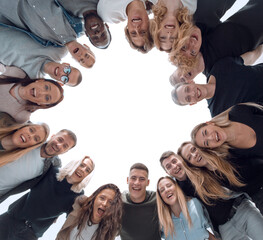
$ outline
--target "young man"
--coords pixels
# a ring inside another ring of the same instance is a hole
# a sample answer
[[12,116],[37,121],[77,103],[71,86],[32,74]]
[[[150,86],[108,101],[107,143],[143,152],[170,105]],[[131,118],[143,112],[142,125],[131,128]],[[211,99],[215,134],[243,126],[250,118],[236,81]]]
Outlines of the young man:
[[142,0],[124,0],[120,1],[112,0],[113,1],[107,0],[99,0],[97,11],[100,16],[105,22],[112,23],[119,23],[127,20],[127,25],[125,28],[125,34],[128,41],[131,47],[143,53],[146,53],[152,49],[153,45],[153,40],[149,31],[149,19],[148,15],[147,10],[151,9],[151,6],[157,2],[157,0],[146,1]]
[[72,210],[72,206],[76,197],[84,194],[83,188],[86,187],[90,178],[90,174],[94,168],[93,161],[89,157],[76,161],[72,161],[63,168],[59,170],[57,167],[51,167],[43,179],[26,194],[9,206],[8,211],[0,216],[0,220],[1,224],[0,229],[0,239],[12,239],[35,240],[42,236],[44,233],[54,222],[61,214],[65,213],[69,214]]
[[24,191],[32,187],[38,183],[45,175],[49,169],[52,165],[57,166],[61,166],[61,159],[57,156],[66,152],[75,146],[77,140],[76,136],[71,130],[63,129],[56,134],[51,137],[49,141],[42,145],[42,146],[31,151],[20,158],[0,168],[0,203],[10,196]]
[[158,218],[156,206],[156,193],[152,191],[146,191],[147,186],[149,185],[148,172],[148,168],[144,164],[140,163],[136,163],[131,166],[130,170],[129,177],[127,177],[127,182],[129,191],[122,194],[123,202],[123,210],[122,227],[120,235],[122,240],[161,240],[159,229]]
[[[54,46],[58,47],[65,46],[70,42],[76,40],[76,38],[83,34],[83,20],[85,23],[86,33],[91,40],[93,36],[97,36],[99,41],[95,43],[92,39],[91,41],[95,46],[101,48],[105,48],[109,45],[111,40],[109,32],[107,28],[100,18],[96,13],[98,0],[91,0],[87,1],[77,0],[73,1],[69,0],[52,0],[35,2],[30,0],[23,1],[19,0],[12,0],[8,2],[0,2],[0,23],[4,26],[17,29],[26,33],[33,38],[40,44],[47,46]],[[98,38],[98,33],[105,32],[105,36],[99,37]],[[90,27],[94,30],[95,31],[90,31]],[[98,28],[98,23],[102,27]],[[15,10],[19,8],[19,12]]]
[[[65,73],[64,69],[70,65],[65,63],[60,64],[61,59],[66,55],[67,51],[66,47],[58,48],[50,46],[49,47],[45,47],[39,44],[26,34],[20,31],[13,29],[0,26],[1,35],[0,36],[0,43],[2,47],[0,49],[0,63],[4,65],[2,68],[2,75],[24,78],[27,76],[32,79],[43,78],[47,73],[52,78],[63,83],[65,83],[70,86],[75,86],[79,84],[82,80],[82,76],[79,70],[73,67],[70,67],[70,73],[68,69]],[[8,66],[15,66],[19,69],[21,69],[22,74],[12,69],[7,73]]]
[[251,239],[247,236],[254,236],[251,238],[261,235],[263,219],[261,215],[258,210],[253,203],[242,194],[234,194],[228,199],[220,199],[212,201],[212,205],[205,204],[199,197],[196,193],[194,187],[191,182],[188,178],[182,162],[182,158],[178,155],[171,151],[167,151],[162,154],[160,160],[161,165],[166,172],[172,177],[175,178],[182,189],[187,196],[194,197],[198,198],[203,204],[206,208],[213,225],[214,229],[219,231],[223,240],[234,239]]

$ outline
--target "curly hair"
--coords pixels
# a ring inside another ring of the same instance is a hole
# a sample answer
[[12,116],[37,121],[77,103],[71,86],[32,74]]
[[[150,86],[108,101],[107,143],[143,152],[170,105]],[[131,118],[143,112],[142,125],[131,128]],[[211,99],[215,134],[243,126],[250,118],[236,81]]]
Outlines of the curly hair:
[[[33,112],[38,109],[45,109],[53,107],[60,103],[63,100],[64,96],[64,91],[60,84],[57,82],[53,80],[49,79],[42,79],[54,85],[58,88],[60,93],[60,97],[59,100],[55,103],[43,105],[39,105],[35,103],[30,101],[26,101],[25,109],[30,112]],[[4,78],[0,78],[0,85],[15,83],[15,86],[21,84],[21,86],[26,86],[41,79],[31,79],[27,77],[28,78],[20,78],[10,77],[6,77]]]
[[192,15],[189,15],[189,10],[185,7],[179,8],[175,16],[178,23],[177,35],[173,45],[171,49],[169,50],[164,50],[161,48],[161,44],[159,39],[159,35],[161,30],[161,24],[167,12],[167,8],[162,1],[158,1],[158,2],[153,8],[154,18],[151,25],[150,31],[156,48],[161,51],[165,51],[168,53],[170,53],[180,38],[182,30],[190,28],[193,24]]
[[77,226],[78,230],[77,238],[79,237],[86,224],[90,226],[93,224],[91,219],[93,214],[93,210],[94,204],[96,198],[102,191],[106,189],[110,189],[115,192],[115,196],[113,201],[110,207],[106,211],[105,215],[101,221],[100,220],[99,226],[92,238],[92,240],[102,240],[100,239],[109,240],[114,240],[119,233],[121,228],[122,210],[122,203],[121,194],[119,189],[116,185],[112,184],[105,184],[97,189],[91,196],[87,198],[80,202],[81,209],[79,211],[75,221],[69,229],[67,233],[67,239],[69,239],[70,232]]

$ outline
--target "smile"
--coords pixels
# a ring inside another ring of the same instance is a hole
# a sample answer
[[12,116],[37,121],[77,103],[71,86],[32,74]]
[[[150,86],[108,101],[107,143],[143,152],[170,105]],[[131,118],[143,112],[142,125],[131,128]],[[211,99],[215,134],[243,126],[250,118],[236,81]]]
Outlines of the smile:
[[27,142],[26,141],[26,137],[25,139],[24,135],[21,134],[20,137],[23,143]]
[[79,50],[79,48],[77,48],[73,50],[73,53],[76,54]]
[[33,88],[29,90],[31,91],[30,92],[31,96],[36,97],[36,90],[37,89]]
[[216,137],[216,141],[219,142],[220,140],[218,132],[216,132],[216,136],[214,137]]
[[57,76],[58,74],[59,67],[56,67],[54,71],[54,75]]
[[136,23],[141,22],[143,20],[140,18],[135,18],[131,20],[133,21],[131,22]]
[[201,96],[201,92],[199,88],[197,88],[197,98],[199,99]]
[[92,31],[93,30],[94,30],[98,28],[99,24],[96,24],[90,27]]
[[169,25],[171,24],[167,25],[169,24],[165,25],[165,28],[168,29],[175,29],[175,25]]

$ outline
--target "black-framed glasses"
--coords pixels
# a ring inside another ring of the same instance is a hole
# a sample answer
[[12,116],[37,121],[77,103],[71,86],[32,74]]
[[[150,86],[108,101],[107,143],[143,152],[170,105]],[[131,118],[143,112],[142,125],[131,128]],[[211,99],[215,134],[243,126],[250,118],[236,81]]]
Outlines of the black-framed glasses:
[[65,66],[63,70],[63,71],[66,75],[61,76],[60,80],[61,78],[61,80],[64,84],[68,83],[69,79],[69,75],[71,72],[71,67],[69,66]]

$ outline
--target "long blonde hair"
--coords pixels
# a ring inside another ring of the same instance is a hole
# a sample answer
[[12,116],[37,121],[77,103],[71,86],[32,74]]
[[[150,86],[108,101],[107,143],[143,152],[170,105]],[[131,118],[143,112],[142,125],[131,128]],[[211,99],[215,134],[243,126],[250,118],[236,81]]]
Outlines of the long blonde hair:
[[81,192],[83,188],[85,188],[91,179],[93,171],[95,167],[95,165],[93,161],[90,157],[86,156],[84,158],[77,160],[70,161],[65,167],[61,168],[57,174],[57,179],[58,181],[62,181],[65,177],[70,176],[71,176],[80,164],[86,159],[90,159],[92,163],[92,172],[85,177],[80,183],[74,183],[71,188],[71,190],[77,193]]
[[[248,103],[243,103],[237,104],[229,108],[223,112],[214,117],[210,120],[210,122],[221,128],[224,128],[230,126],[231,122],[231,120],[229,120],[229,113],[232,109],[234,107],[238,105],[243,105],[256,108],[262,111],[263,111],[263,107],[262,105],[251,102],[246,102]],[[222,158],[226,158],[229,154],[229,149],[232,147],[226,142],[225,142],[220,146],[212,149],[215,151],[212,151],[218,155],[218,156]],[[196,140],[196,135],[197,133],[202,127],[207,126],[207,123],[202,123],[200,124],[199,124],[192,130],[191,135],[192,142],[196,145],[197,145]],[[201,150],[206,148],[203,148],[199,146]]]
[[45,131],[46,134],[43,140],[39,143],[33,146],[26,148],[20,149],[22,148],[10,150],[0,152],[0,167],[1,167],[22,157],[22,156],[35,149],[42,145],[47,139],[49,135],[50,130],[47,124],[43,123],[36,124],[30,123],[24,123],[22,124],[16,124],[8,127],[2,128],[0,128],[0,140],[7,136],[12,134],[18,130],[24,127],[28,126],[39,125],[43,127]]
[[162,198],[158,187],[161,180],[165,179],[169,179],[175,186],[175,192],[179,204],[183,214],[187,220],[189,228],[191,228],[192,224],[191,218],[188,209],[187,205],[187,201],[190,200],[184,194],[180,187],[175,180],[168,176],[166,176],[160,178],[157,183],[157,192],[156,196],[157,202],[158,218],[159,216],[160,227],[163,228],[165,236],[167,237],[169,233],[171,236],[176,235],[172,218],[171,214],[172,212],[170,206],[166,204]]
[[[240,177],[239,173],[233,165],[226,160],[222,158],[218,157],[218,156],[213,150],[207,149],[201,149],[193,144],[192,142],[183,142],[179,148],[177,153],[182,157],[184,166],[185,166],[187,175],[190,175],[191,180],[195,186],[199,194],[199,195],[203,196],[202,200],[211,198],[214,199],[217,199],[213,197],[216,196],[219,198],[223,198],[226,197],[226,193],[225,189],[221,187],[220,180],[227,179],[230,185],[237,187],[243,187],[246,185],[236,176]],[[183,157],[182,152],[183,147],[188,144],[191,144],[199,150],[201,154],[212,168],[216,170],[212,171],[204,167],[197,167],[191,164],[188,160]],[[211,183],[217,186],[214,188],[209,186]],[[207,189],[209,189],[209,196],[207,193]],[[201,174],[204,177],[200,177]],[[218,185],[216,182],[214,181],[218,181]],[[210,178],[215,178],[214,180]]]

